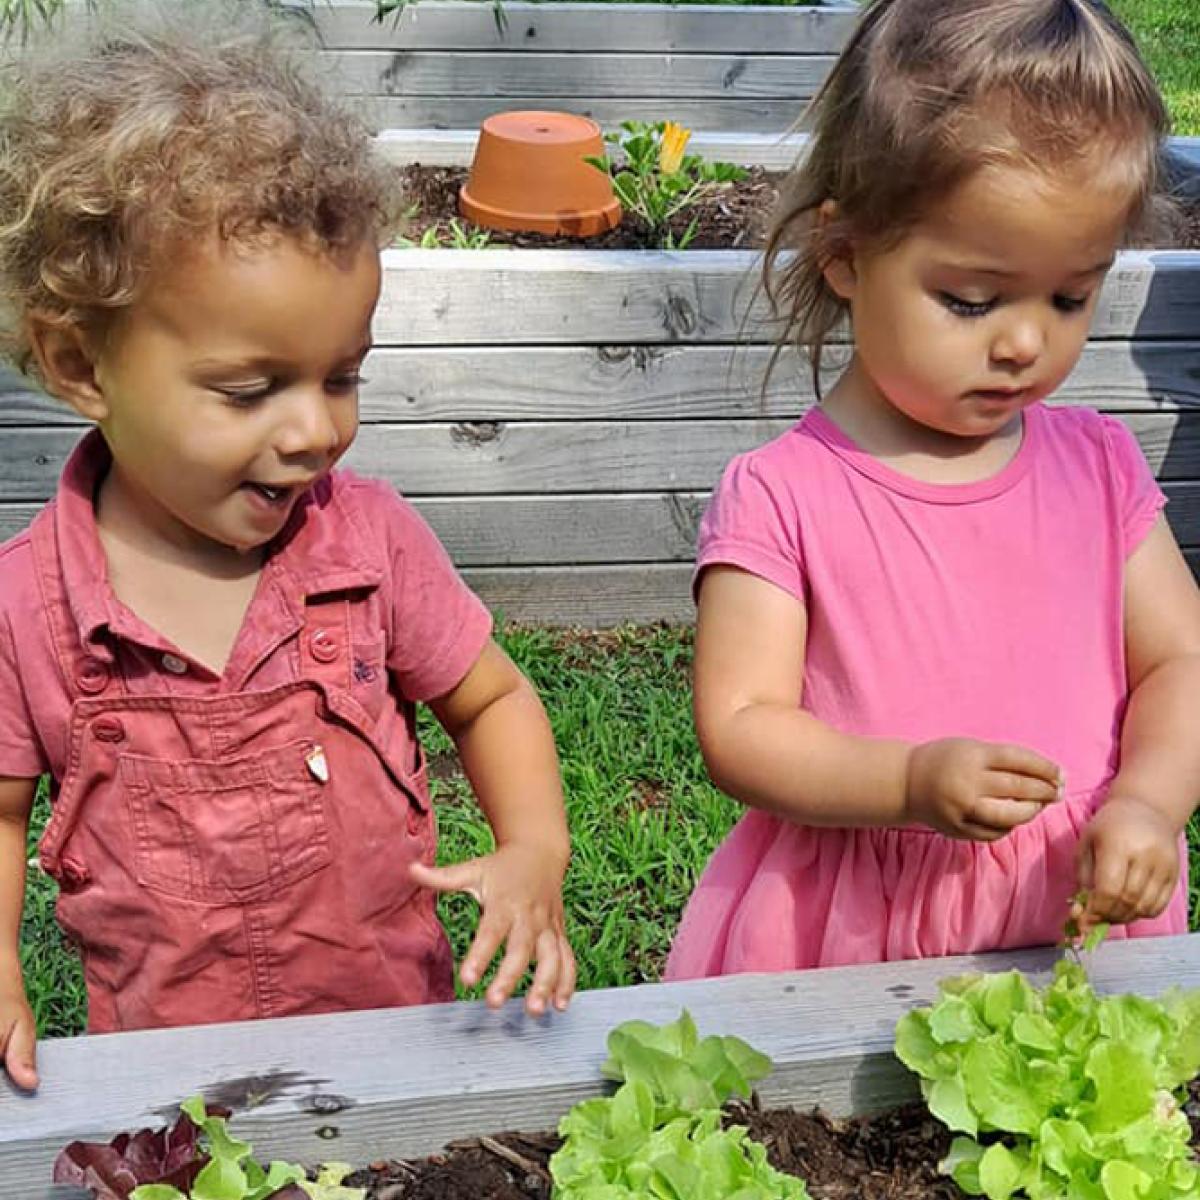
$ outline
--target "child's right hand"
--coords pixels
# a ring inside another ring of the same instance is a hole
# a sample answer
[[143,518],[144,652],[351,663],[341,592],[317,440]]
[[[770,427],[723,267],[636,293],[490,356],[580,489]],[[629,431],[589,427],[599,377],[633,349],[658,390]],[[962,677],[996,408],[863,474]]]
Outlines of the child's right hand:
[[38,1085],[35,1056],[36,1030],[33,1012],[20,985],[15,988],[0,986],[0,1060],[15,1085],[26,1091],[34,1091]]
[[1037,815],[1046,804],[1054,802],[1062,794],[1063,778],[1060,767],[1033,751],[1020,746],[985,742],[966,738],[947,738],[916,745],[908,759],[905,801],[907,818],[953,838],[993,842]]

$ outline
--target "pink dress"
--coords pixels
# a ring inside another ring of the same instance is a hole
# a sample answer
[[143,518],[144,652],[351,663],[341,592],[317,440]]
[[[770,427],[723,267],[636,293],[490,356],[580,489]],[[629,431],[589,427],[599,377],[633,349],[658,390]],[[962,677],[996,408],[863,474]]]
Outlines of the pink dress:
[[[897,473],[860,449],[817,408],[782,437],[731,462],[702,522],[697,567],[729,563],[770,581],[805,602],[809,625],[802,706],[844,732],[919,740],[962,736],[1027,745],[1059,763],[1066,773],[1067,797],[994,844],[957,841],[923,828],[814,828],[750,809],[716,851],[687,906],[664,973],[672,979],[923,957],[1052,943],[1059,940],[1075,880],[1075,854],[1080,833],[1101,802],[1116,768],[1127,687],[1123,647],[1123,567],[1166,503],[1132,435],[1119,421],[1085,409],[1035,406],[1026,411],[1022,445],[1007,467],[986,481],[934,486]],[[1187,927],[1186,850],[1181,839],[1181,884],[1160,918],[1114,929],[1111,937],[1182,933]]]

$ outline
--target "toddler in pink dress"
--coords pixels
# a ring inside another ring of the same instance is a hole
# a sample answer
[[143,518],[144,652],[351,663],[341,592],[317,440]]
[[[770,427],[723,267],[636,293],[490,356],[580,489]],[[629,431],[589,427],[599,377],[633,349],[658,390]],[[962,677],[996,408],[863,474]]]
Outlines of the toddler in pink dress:
[[1148,211],[1164,117],[1157,91],[1122,27],[1091,0],[876,0],[817,101],[810,154],[793,179],[767,253],[767,287],[817,370],[825,338],[848,316],[856,347],[831,392],[787,434],[730,464],[702,523],[697,568],[696,721],[713,780],[750,809],[713,857],[689,903],[667,965],[669,979],[899,959],[1053,943],[1068,917],[1115,923],[1113,937],[1181,933],[1188,927],[1184,828],[1200,794],[1200,744],[1187,720],[1200,694],[1200,595],[1161,511],[1166,501],[1126,424],[1053,399],[1082,352],[1107,267]]

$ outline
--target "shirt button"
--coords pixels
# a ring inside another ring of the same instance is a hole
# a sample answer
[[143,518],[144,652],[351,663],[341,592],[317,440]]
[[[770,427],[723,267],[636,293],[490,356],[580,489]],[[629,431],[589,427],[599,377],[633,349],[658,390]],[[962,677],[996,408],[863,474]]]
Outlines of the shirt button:
[[76,682],[82,691],[89,694],[96,694],[104,690],[110,679],[110,672],[106,664],[96,658],[86,658],[76,670]]
[[162,655],[161,662],[162,667],[167,671],[176,675],[182,675],[187,673],[188,669],[188,664],[184,659],[172,653],[169,652]]
[[99,741],[114,743],[124,740],[125,736],[125,729],[123,724],[118,718],[109,716],[102,716],[92,723],[92,730],[94,735]]
[[312,657],[319,662],[326,663],[332,662],[338,657],[339,651],[337,641],[329,631],[324,629],[318,629],[309,636],[309,647]]

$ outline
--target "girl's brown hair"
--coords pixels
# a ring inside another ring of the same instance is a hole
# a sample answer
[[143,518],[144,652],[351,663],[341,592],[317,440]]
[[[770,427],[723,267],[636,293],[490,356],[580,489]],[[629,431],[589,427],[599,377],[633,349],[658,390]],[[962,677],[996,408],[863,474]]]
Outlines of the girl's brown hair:
[[131,304],[150,273],[206,233],[239,242],[285,235],[332,254],[385,236],[398,216],[393,172],[375,159],[369,131],[327,98],[308,72],[314,60],[299,22],[266,12],[261,5],[220,0],[159,0],[121,4],[87,19],[81,12],[38,44],[26,45],[6,67],[0,87],[0,285],[5,300],[0,325],[0,352],[27,371],[32,357],[25,327],[30,313],[101,335],[114,312]]
[[[1168,121],[1162,98],[1129,33],[1099,0],[873,0],[810,109],[812,132],[805,159],[787,181],[765,251],[762,282],[774,314],[782,323],[781,345],[791,342],[808,351],[817,395],[823,347],[847,308],[824,279],[824,267],[855,244],[890,245],[920,220],[927,207],[986,164],[1008,162],[1052,170],[1102,154],[1106,170],[1121,170],[1130,192],[1129,233],[1148,217],[1157,185],[1159,156]],[[826,201],[836,202],[829,220],[820,214]]]

